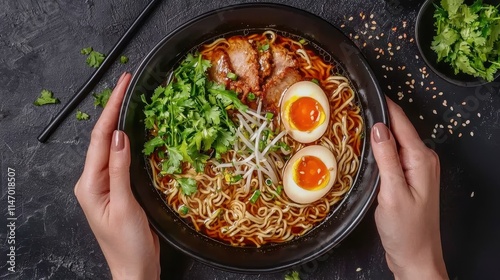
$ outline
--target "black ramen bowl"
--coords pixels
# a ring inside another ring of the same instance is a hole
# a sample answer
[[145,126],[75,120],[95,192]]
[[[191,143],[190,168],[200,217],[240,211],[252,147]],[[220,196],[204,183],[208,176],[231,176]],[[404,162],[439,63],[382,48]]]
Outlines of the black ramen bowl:
[[[436,34],[435,28],[434,26],[435,20],[433,16],[436,9],[434,5],[440,5],[441,0],[428,0],[422,5],[417,17],[415,34],[417,45],[422,57],[431,70],[447,82],[460,86],[467,87],[472,87],[482,85],[488,83],[486,80],[463,73],[455,74],[451,65],[443,61],[437,63],[437,55],[431,48],[433,39]],[[484,0],[483,3],[490,4],[495,6],[500,4],[500,0]],[[475,1],[469,0],[465,0],[465,4],[471,4]],[[495,78],[496,80],[500,75],[500,71],[496,71]]]
[[[250,273],[260,273],[281,270],[312,260],[328,251],[341,242],[357,225],[368,210],[374,199],[379,179],[377,167],[370,147],[369,130],[375,122],[388,122],[385,100],[372,71],[359,51],[347,37],[329,23],[310,13],[287,6],[270,4],[244,4],[225,8],[205,14],[187,23],[164,38],[144,59],[134,74],[121,109],[119,128],[125,131],[130,139],[132,156],[131,171],[131,185],[136,198],[147,214],[150,224],[161,238],[177,249],[202,262],[220,268],[232,271]],[[247,34],[253,32],[261,32],[266,29],[272,29],[280,33],[295,34],[308,40],[320,50],[321,54],[337,62],[338,69],[350,78],[358,96],[358,103],[362,107],[365,128],[359,172],[350,191],[339,205],[334,208],[325,220],[303,236],[285,243],[266,245],[259,248],[249,247],[235,247],[210,238],[195,230],[167,206],[161,193],[155,189],[145,158],[141,152],[146,138],[146,133],[143,121],[143,105],[140,98],[141,93],[149,94],[166,79],[167,75],[187,53],[208,40],[230,34]]]

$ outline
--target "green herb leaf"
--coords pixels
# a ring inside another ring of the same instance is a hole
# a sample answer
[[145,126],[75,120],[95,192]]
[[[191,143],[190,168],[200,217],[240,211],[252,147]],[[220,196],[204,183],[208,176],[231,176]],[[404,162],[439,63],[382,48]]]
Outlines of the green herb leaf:
[[164,145],[164,141],[160,136],[156,136],[158,137],[153,138],[145,143],[144,147],[143,152],[145,155],[149,155],[153,152],[155,148],[160,146]]
[[296,271],[292,271],[292,272],[286,275],[285,276],[284,280],[300,280],[300,277],[298,272]]
[[83,48],[80,53],[84,55],[87,55],[91,53],[93,49],[92,47],[86,47],[88,48]]
[[95,94],[93,94],[94,100],[94,105],[95,107],[100,106],[104,108],[106,105],[112,93],[112,90],[108,88],[105,89],[99,93]]
[[319,81],[316,79],[313,79],[310,81],[316,84],[319,85]]
[[235,175],[230,178],[230,184],[233,184],[238,182],[244,177],[240,174],[236,175]]
[[283,186],[282,185],[278,185],[276,192],[278,196],[280,196],[282,192]]
[[53,97],[53,93],[50,91],[45,89],[41,91],[40,95],[37,99],[33,104],[37,106],[40,106],[48,104],[56,104],[60,102],[59,99]]
[[268,44],[263,44],[265,45],[260,45],[258,48],[259,51],[262,52],[267,51],[269,49],[270,45]]
[[178,184],[179,184],[181,188],[181,192],[185,195],[189,196],[197,192],[197,181],[191,178],[177,178],[176,180]]
[[433,39],[431,48],[438,56],[437,62],[443,61],[451,66],[454,70],[455,74],[462,72],[473,76],[482,78],[488,81],[492,81],[499,68],[493,65],[499,60],[500,54],[499,48],[500,44],[499,38],[500,34],[500,20],[498,7],[484,4],[480,0],[476,0],[471,6],[466,5],[463,0],[441,0],[441,7],[437,6],[434,16],[435,20],[436,34]]
[[90,67],[97,68],[101,65],[104,60],[105,56],[104,54],[92,50],[88,55],[86,62]]
[[80,121],[83,120],[88,120],[90,116],[87,113],[80,111],[78,108],[76,114],[76,119]]
[[122,55],[120,58],[120,63],[123,64],[124,64],[128,63],[129,59],[127,56]]

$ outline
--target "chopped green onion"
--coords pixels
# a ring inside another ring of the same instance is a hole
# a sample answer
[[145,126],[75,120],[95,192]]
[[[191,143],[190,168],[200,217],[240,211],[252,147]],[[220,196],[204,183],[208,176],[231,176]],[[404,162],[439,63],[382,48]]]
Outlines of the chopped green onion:
[[302,38],[302,39],[299,40],[299,43],[303,45],[307,43],[307,41],[306,40]]
[[260,190],[255,190],[255,191],[252,195],[250,199],[250,202],[254,204],[255,202],[256,204],[256,202],[260,196],[261,193]]
[[231,184],[239,182],[243,177],[240,173],[239,175],[232,176],[230,180],[230,182]]
[[316,79],[313,79],[310,81],[316,84],[319,85],[319,81]]
[[267,51],[269,48],[269,44],[264,44],[266,45],[262,45],[259,47],[259,51],[264,52],[262,51]]
[[278,186],[276,191],[279,196],[281,195],[283,186],[282,185],[278,185]]
[[179,207],[178,211],[181,215],[185,215],[189,212],[189,208],[187,206],[183,205]]
[[239,78],[238,77],[235,73],[229,72],[227,74],[227,78],[231,79],[231,80],[235,81]]
[[265,116],[267,118],[265,119],[271,120],[274,116],[274,114],[269,112],[267,112]]
[[285,151],[290,151],[291,149],[289,145],[288,145],[284,142],[280,142],[278,143],[279,147],[283,148]]
[[272,184],[272,180],[270,178],[266,178],[265,183],[267,186],[271,186]]
[[256,95],[254,93],[250,92],[249,94],[248,92],[247,98],[249,101],[253,101],[256,100]]

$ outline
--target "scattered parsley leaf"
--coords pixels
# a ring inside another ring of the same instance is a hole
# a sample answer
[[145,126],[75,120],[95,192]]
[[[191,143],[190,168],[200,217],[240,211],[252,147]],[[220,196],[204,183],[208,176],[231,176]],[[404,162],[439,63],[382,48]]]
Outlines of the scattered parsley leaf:
[[228,73],[227,74],[227,78],[231,79],[231,80],[235,81],[239,78],[238,77],[235,73],[230,72]]
[[292,271],[292,272],[286,275],[285,276],[284,280],[300,280],[300,277],[298,272],[296,271]]
[[86,47],[88,48],[83,48],[80,53],[84,55],[89,55],[93,50],[93,48],[91,47]]
[[130,59],[126,56],[122,55],[120,58],[120,63],[122,64],[126,64],[129,60]]
[[270,45],[268,44],[263,44],[265,45],[260,45],[258,48],[259,51],[262,52],[267,51],[269,49]]
[[83,120],[88,120],[90,116],[86,113],[81,111],[82,110],[77,109],[76,115],[76,119],[80,121]]
[[45,89],[41,91],[40,95],[37,99],[33,104],[37,106],[40,106],[48,104],[55,104],[59,103],[59,101],[58,99],[53,97],[53,93],[50,91]]
[[100,106],[104,108],[106,105],[111,95],[112,91],[111,89],[107,88],[102,91],[102,92],[95,94],[93,94],[94,100],[94,105],[95,107]]
[[197,181],[191,178],[177,178],[176,180],[178,184],[179,184],[181,188],[181,192],[185,195],[189,196],[192,194],[196,193],[197,189]]
[[87,58],[86,62],[90,67],[97,68],[101,65],[104,60],[105,56],[104,54],[92,50],[88,55]]

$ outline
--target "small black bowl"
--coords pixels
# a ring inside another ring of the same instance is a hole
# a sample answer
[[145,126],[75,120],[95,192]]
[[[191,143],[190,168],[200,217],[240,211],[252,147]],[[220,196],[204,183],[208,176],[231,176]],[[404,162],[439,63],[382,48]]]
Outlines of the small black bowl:
[[[167,36],[145,57],[134,74],[126,94],[120,113],[119,128],[129,136],[131,149],[131,187],[136,198],[148,217],[150,224],[160,237],[174,247],[194,258],[215,267],[238,272],[259,273],[283,270],[317,258],[340,243],[356,226],[367,212],[375,197],[379,180],[378,169],[371,150],[369,132],[371,127],[378,122],[389,123],[384,96],[371,69],[358,49],[344,34],[327,22],[312,14],[289,6],[270,4],[244,4],[225,8],[205,14],[185,24]],[[204,42],[235,32],[262,32],[265,28],[300,36],[323,50],[323,54],[331,54],[330,59],[350,78],[357,93],[359,104],[362,108],[365,124],[360,163],[360,168],[351,189],[340,205],[336,205],[327,218],[308,233],[301,237],[285,243],[261,246],[261,248],[231,246],[210,238],[196,231],[165,204],[163,194],[156,190],[148,173],[149,167],[142,152],[146,136],[143,111],[144,105],[141,101],[141,94],[149,95],[158,85],[162,84],[168,74],[185,55]]]
[[[422,57],[431,70],[446,81],[459,86],[468,87],[473,87],[489,83],[486,80],[462,73],[455,74],[453,68],[447,63],[442,61],[438,63],[437,60],[437,55],[431,48],[433,39],[436,34],[434,23],[435,21],[433,16],[436,9],[435,8],[434,4],[440,5],[441,0],[427,0],[422,6],[417,17],[415,34],[417,45]],[[500,4],[500,0],[484,0],[483,2],[487,4],[495,5],[495,6]],[[494,75],[496,80],[500,75],[500,70]],[[469,5],[475,1],[467,0],[464,2]]]

